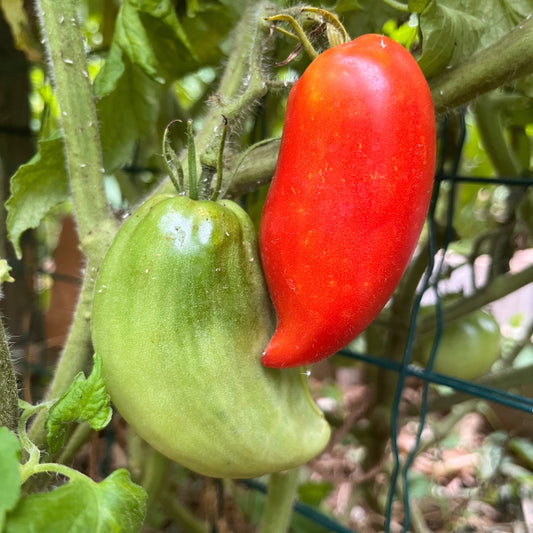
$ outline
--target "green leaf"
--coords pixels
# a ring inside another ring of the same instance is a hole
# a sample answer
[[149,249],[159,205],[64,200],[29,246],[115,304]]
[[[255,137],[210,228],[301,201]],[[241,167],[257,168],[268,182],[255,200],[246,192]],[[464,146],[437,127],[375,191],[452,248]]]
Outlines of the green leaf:
[[145,73],[155,81],[162,83],[170,81],[182,72],[185,63],[190,68],[198,65],[197,59],[189,43],[186,35],[177,17],[174,6],[170,0],[126,0],[122,5],[116,24],[115,41],[132,63],[137,65],[143,69]]
[[108,58],[95,80],[94,89],[98,97],[97,108],[100,124],[100,133],[104,164],[106,170],[111,171],[132,160],[133,156],[135,143],[150,134],[158,115],[163,87],[148,77],[141,68],[131,63],[118,46],[113,44]]
[[110,422],[112,415],[112,410],[110,406],[110,400],[105,387],[105,383],[101,375],[102,362],[99,356],[95,354],[93,370],[87,380],[81,372],[77,375],[73,382],[60,399],[51,407],[46,424],[47,430],[47,440],[51,453],[56,453],[61,448],[68,433],[68,425],[72,422],[86,422],[97,431],[102,429]]
[[171,0],[126,0],[122,4],[116,23],[114,37],[107,60],[94,81],[94,88],[100,125],[103,156],[105,169],[109,172],[133,160],[135,145],[154,133],[164,91],[169,83],[195,71],[201,66],[218,65],[224,54],[222,50],[228,33],[242,13],[244,0],[234,2],[210,1],[199,3],[189,16],[185,15],[179,20]]
[[[226,55],[228,45],[231,45],[232,37],[231,31],[241,17],[249,2],[245,0],[207,0],[198,3],[197,9],[180,19],[182,25],[200,65],[205,66],[214,66],[219,67],[221,59]],[[182,69],[179,73],[180,77],[188,72]]]
[[9,265],[5,259],[0,259],[0,284],[4,283],[5,282],[15,282],[14,278],[10,275],[10,271],[13,269]]
[[423,37],[423,51],[419,61],[419,66],[428,78],[437,74],[443,70],[457,65],[465,58],[473,54],[479,47],[484,26],[483,21],[468,13],[443,4],[434,0],[426,9],[420,18],[420,26]]
[[[454,67],[477,51],[490,45],[502,37],[528,16],[533,8],[533,0],[486,0],[482,2],[475,0],[431,0],[420,14],[420,29],[422,36],[422,54],[419,59],[419,64],[426,77],[432,77],[447,68]],[[411,1],[408,6],[419,8],[423,5]]]
[[32,494],[21,499],[14,511],[8,514],[5,533],[109,533],[114,532],[133,533],[141,530],[145,514],[146,496],[145,490],[132,482],[128,472],[120,468],[98,484],[87,478],[78,477],[51,492]]
[[21,480],[19,467],[20,459],[20,444],[18,439],[15,434],[10,431],[5,427],[1,427],[0,430],[0,524],[0,531],[3,531],[6,513],[14,508],[18,501],[20,496],[20,490]]
[[19,258],[22,254],[19,241],[22,233],[28,229],[38,227],[41,221],[52,208],[69,199],[68,180],[64,162],[63,145],[62,136],[58,133],[48,139],[39,141],[39,149],[36,155],[27,163],[21,166],[11,179],[11,194],[6,203],[8,235]]

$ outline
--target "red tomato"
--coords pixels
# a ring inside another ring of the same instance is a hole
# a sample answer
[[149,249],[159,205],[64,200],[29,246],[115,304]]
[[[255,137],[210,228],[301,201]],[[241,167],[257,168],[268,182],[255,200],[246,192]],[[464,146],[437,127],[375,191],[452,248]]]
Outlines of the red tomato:
[[278,162],[264,208],[260,228],[260,249],[265,275],[278,318],[277,328],[262,356],[263,365],[271,367],[289,367],[313,363],[333,354],[360,334],[378,314],[391,296],[406,268],[416,246],[429,205],[435,168],[436,142],[434,109],[428,85],[415,60],[406,49],[387,37],[369,34],[325,51],[314,60],[293,87],[289,96]]

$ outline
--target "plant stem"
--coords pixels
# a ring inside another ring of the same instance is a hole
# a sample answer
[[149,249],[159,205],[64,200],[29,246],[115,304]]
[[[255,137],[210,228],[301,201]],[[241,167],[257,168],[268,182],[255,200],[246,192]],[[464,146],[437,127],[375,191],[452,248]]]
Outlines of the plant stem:
[[[95,278],[97,270],[90,261],[87,266],[71,329],[63,352],[55,372],[53,381],[47,393],[47,399],[56,399],[67,389],[76,375],[87,366],[92,353],[90,329],[90,321]],[[29,432],[31,440],[39,447],[44,446],[46,433],[44,426],[46,413],[40,412],[36,417]]]
[[169,518],[184,531],[188,533],[209,533],[210,530],[206,524],[196,518],[188,510],[175,496],[163,491],[160,496],[159,500]]
[[220,135],[214,135],[220,128],[222,114],[227,121],[230,135],[233,122],[266,94],[268,87],[263,77],[263,71],[262,60],[266,41],[269,36],[269,26],[265,19],[272,11],[272,4],[263,1],[258,4],[251,2],[235,31],[235,41],[222,78],[217,91],[217,96],[222,105],[212,107],[205,120],[201,131],[198,136],[196,145],[203,164],[216,168]]
[[[501,275],[493,279],[489,284],[479,291],[468,297],[462,298],[457,302],[448,306],[443,309],[443,321],[447,324],[464,316],[482,307],[511,293],[528,284],[533,282],[533,265],[519,272],[514,274]],[[418,325],[418,335],[424,335],[436,330],[437,321],[436,317],[432,314],[421,319]]]
[[390,7],[391,7],[402,12],[409,13],[409,9],[408,5],[401,2],[402,1],[394,0],[383,0],[381,1]]
[[147,505],[147,509],[150,510],[155,501],[157,501],[159,494],[160,494],[168,476],[171,461],[153,448],[147,448],[144,450],[146,454],[144,458],[144,466],[143,477],[141,483],[142,487],[146,490],[148,496]]
[[99,263],[116,233],[116,223],[108,210],[103,183],[104,172],[96,112],[81,33],[76,16],[76,4],[71,0],[37,0],[37,10],[55,84],[55,88],[60,111],[60,117],[65,146],[66,163],[75,211],[81,248],[87,256]]
[[56,463],[41,463],[32,465],[25,468],[26,465],[22,465],[21,472],[21,480],[23,484],[29,477],[35,474],[42,473],[57,473],[65,476],[72,480],[80,480],[87,481],[89,478],[80,472],[70,467]]
[[[85,367],[91,354],[90,317],[95,274],[117,230],[117,223],[108,210],[103,183],[103,167],[97,121],[81,33],[77,22],[75,4],[72,0],[37,0],[37,9],[55,83],[55,89],[61,113],[61,124],[64,138],[66,161],[81,247],[88,259],[81,293],[74,317],[74,321],[47,397],[56,398],[68,387],[76,374]],[[39,413],[30,430],[31,439],[39,446],[44,445],[44,413]]]
[[300,24],[289,14],[280,14],[268,18],[267,21],[281,21],[288,22],[293,29],[299,41],[309,57],[313,60],[318,56],[318,52],[314,48],[308,38]]
[[4,426],[13,431],[17,427],[18,417],[18,397],[17,382],[5,331],[2,321],[0,320],[0,427]]
[[518,177],[521,173],[520,165],[515,155],[506,141],[504,134],[504,130],[497,104],[487,95],[483,95],[476,99],[474,106],[474,110],[476,121],[483,145],[498,175],[509,177]]
[[268,485],[267,496],[260,529],[260,533],[283,533],[288,531],[292,514],[292,508],[298,484],[298,478],[299,470],[298,468],[289,471],[271,474]]
[[517,26],[501,39],[492,45],[470,57],[457,67],[446,71],[430,80],[430,86],[436,111],[440,113],[469,102],[478,96],[528,74],[533,72],[533,19],[529,19]]
[[[271,179],[274,172],[280,145],[280,138],[272,138],[263,140],[250,147],[242,154],[228,162],[229,166],[234,169],[228,193],[230,196],[237,197],[247,192],[253,191],[263,185],[267,184]],[[246,156],[253,151],[253,157]]]
[[[265,54],[264,48],[269,35],[269,26],[264,19],[275,12],[271,3],[266,1],[258,3],[251,2],[234,32],[235,40],[225,69],[216,92],[216,98],[219,104],[211,106],[195,139],[195,144],[199,160],[203,166],[216,169],[219,151],[220,139],[223,134],[221,126],[223,119],[228,121],[228,138],[235,129],[235,124],[239,122],[241,116],[261,99],[267,93],[268,85],[263,76],[262,59]],[[155,192],[169,192],[169,183],[165,182]],[[182,162],[184,169],[187,165],[186,156]],[[270,163],[275,165],[275,155],[270,159]],[[222,185],[222,192],[226,190],[228,186]]]

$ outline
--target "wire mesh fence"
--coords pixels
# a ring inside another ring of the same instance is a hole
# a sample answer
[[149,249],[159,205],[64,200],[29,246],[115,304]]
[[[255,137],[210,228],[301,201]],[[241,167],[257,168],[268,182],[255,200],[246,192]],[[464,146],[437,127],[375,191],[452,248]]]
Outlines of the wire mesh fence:
[[[464,108],[460,113],[460,131],[453,163],[449,172],[444,171],[444,154],[448,147],[448,119],[443,120],[440,135],[440,164],[437,169],[434,190],[427,220],[428,245],[426,267],[415,296],[409,321],[407,341],[402,360],[398,361],[370,353],[355,352],[347,349],[339,352],[345,357],[370,365],[376,366],[396,374],[397,382],[392,405],[392,414],[390,422],[390,445],[393,463],[385,509],[385,520],[383,531],[390,533],[394,502],[400,501],[403,508],[402,532],[409,532],[411,524],[411,500],[409,474],[421,446],[422,435],[430,409],[429,402],[430,385],[439,385],[471,397],[497,403],[529,415],[533,415],[533,399],[486,383],[462,379],[437,372],[433,368],[444,327],[442,298],[439,288],[445,255],[453,239],[453,224],[456,208],[457,187],[462,183],[497,185],[526,188],[533,186],[533,179],[529,177],[481,177],[459,176],[459,169],[467,132]],[[398,444],[398,438],[401,426],[402,395],[408,378],[415,378],[423,382],[420,404],[418,408],[416,437],[412,448],[406,453],[401,453]],[[423,298],[428,292],[432,294],[435,305],[436,332],[426,368],[412,362],[412,357],[419,315]],[[356,533],[357,529],[350,529],[310,506],[297,502],[294,506],[294,511],[306,517],[315,524],[335,533]],[[446,224],[443,241],[437,238],[436,207],[445,194]],[[266,487],[257,481],[247,481],[248,487],[264,492]]]

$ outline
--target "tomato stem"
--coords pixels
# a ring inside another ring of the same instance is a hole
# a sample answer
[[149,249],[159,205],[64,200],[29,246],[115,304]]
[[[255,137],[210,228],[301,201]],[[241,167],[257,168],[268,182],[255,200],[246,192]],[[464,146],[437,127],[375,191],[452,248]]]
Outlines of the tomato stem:
[[[81,247],[87,258],[83,283],[71,328],[52,382],[47,393],[47,398],[57,398],[66,390],[78,372],[85,367],[91,354],[90,349],[91,342],[90,321],[95,274],[118,229],[118,222],[108,208],[104,187],[104,169],[97,117],[81,30],[78,21],[76,6],[71,0],[39,0],[36,4],[42,36],[43,35],[60,110],[60,117],[65,149],[65,158]],[[39,411],[30,428],[29,434],[37,446],[45,446],[46,434],[44,427],[45,411]]]
[[170,122],[165,129],[163,136],[162,149],[164,162],[168,172],[169,177],[177,193],[181,194],[185,192],[184,183],[184,174],[182,165],[176,153],[172,147],[168,135],[171,126],[177,122],[181,122],[181,120],[177,119]]
[[267,497],[261,523],[260,533],[284,533],[288,530],[292,513],[292,508],[298,483],[299,468],[280,473],[274,473],[270,475],[268,486]]
[[220,194],[222,185],[223,171],[223,155],[227,133],[228,119],[222,114],[223,120],[223,127],[221,139],[219,149],[217,161],[217,177],[214,190],[210,200],[216,201]]
[[188,157],[189,189],[189,197],[193,200],[198,200],[198,181],[196,159],[196,152],[195,145],[194,136],[192,128],[192,120],[187,120],[187,143]]
[[60,120],[65,151],[65,163],[67,167],[81,250],[89,257],[98,263],[103,257],[115,234],[118,224],[108,208],[104,187],[104,168],[96,110],[82,36],[74,3],[68,0],[40,0],[35,4],[46,49],[51,77],[54,81],[57,99],[60,110]]
[[[267,21],[280,21],[287,22],[291,25],[299,41],[308,55],[312,60],[318,57],[318,53],[312,45],[305,33],[301,25],[297,22],[295,18],[290,15],[286,14],[280,14],[266,18]],[[273,27],[277,30],[279,29],[275,26]]]

